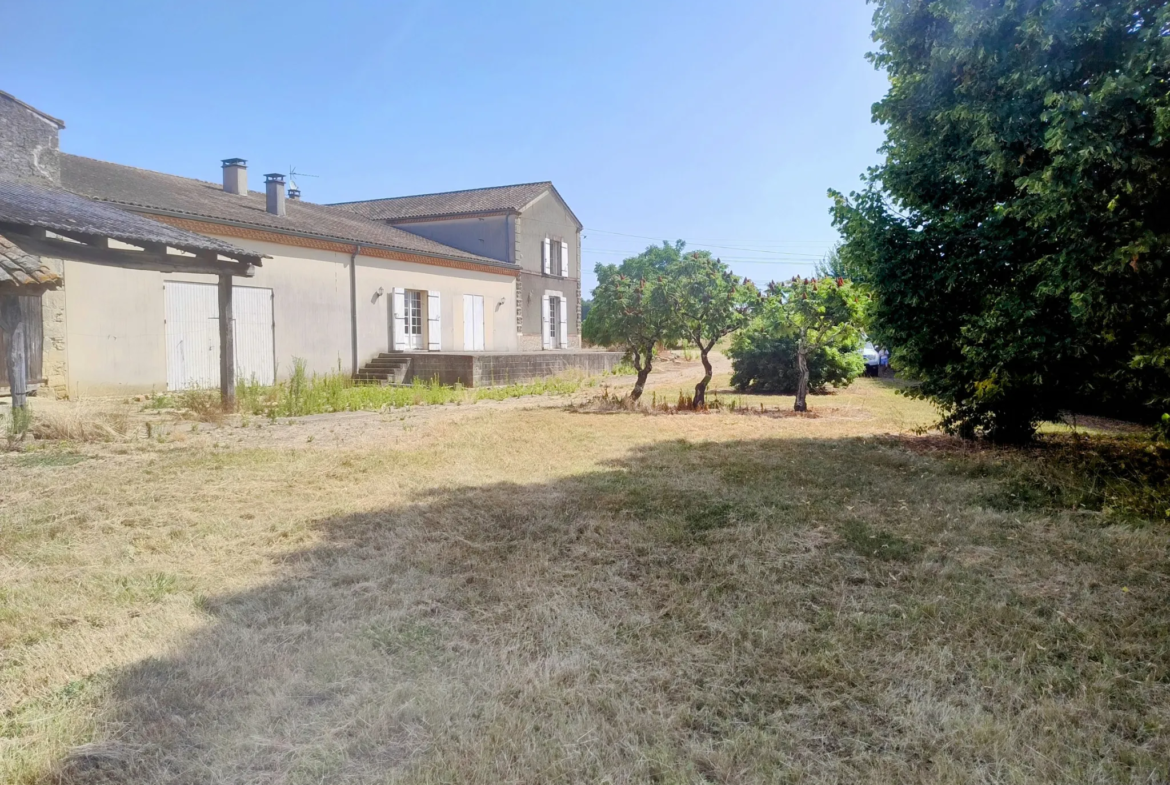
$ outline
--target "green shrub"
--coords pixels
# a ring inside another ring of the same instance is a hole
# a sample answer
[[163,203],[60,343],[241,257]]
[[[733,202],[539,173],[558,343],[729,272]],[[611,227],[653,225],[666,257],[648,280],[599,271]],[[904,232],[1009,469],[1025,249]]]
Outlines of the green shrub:
[[[732,360],[734,372],[730,383],[741,392],[795,395],[798,380],[796,350],[795,336],[775,337],[769,334],[757,323],[735,334],[727,353]],[[825,348],[809,356],[809,388],[812,393],[823,393],[829,385],[838,388],[848,386],[865,368],[854,341]]]

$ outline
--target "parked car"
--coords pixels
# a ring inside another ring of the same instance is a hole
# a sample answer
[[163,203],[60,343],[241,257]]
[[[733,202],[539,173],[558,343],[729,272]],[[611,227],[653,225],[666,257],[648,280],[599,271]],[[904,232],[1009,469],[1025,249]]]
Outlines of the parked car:
[[879,375],[881,358],[880,352],[875,348],[872,342],[866,341],[861,350],[862,357],[865,364],[865,375],[875,377]]

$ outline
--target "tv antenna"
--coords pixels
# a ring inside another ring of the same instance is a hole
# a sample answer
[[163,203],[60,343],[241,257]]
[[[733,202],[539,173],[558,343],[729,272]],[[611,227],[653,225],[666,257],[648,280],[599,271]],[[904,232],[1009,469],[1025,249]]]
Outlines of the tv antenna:
[[317,178],[317,175],[298,172],[293,165],[290,164],[288,177],[289,181],[289,187],[293,189],[300,190],[297,184],[297,178],[306,177]]

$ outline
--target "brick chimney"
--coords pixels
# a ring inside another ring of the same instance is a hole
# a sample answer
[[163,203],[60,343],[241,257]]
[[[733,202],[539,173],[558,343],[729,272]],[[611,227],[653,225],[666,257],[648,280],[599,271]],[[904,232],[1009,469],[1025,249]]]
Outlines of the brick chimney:
[[246,160],[241,158],[222,159],[223,191],[233,194],[248,195],[247,178]]
[[265,175],[267,213],[280,216],[286,216],[285,195],[285,176],[280,173],[269,173]]

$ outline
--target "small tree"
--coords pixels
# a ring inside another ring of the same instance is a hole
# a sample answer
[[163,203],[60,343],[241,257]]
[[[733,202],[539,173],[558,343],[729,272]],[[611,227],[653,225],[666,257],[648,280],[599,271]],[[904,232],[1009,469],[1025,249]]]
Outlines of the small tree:
[[[635,402],[640,398],[651,370],[657,345],[678,338],[679,328],[666,282],[664,265],[643,258],[652,251],[656,254],[662,250],[652,247],[645,254],[625,260],[621,266],[598,264],[595,269],[599,283],[593,291],[592,306],[583,324],[583,338],[596,345],[622,348],[638,374],[630,399]],[[663,248],[673,248],[664,243]]]
[[[731,360],[734,372],[731,378],[731,385],[739,391],[760,394],[795,395],[799,380],[797,369],[797,340],[793,335],[777,330],[763,318],[757,318],[746,328],[736,332],[726,353]],[[862,343],[858,340],[843,340],[808,355],[809,383],[809,394],[824,393],[829,386],[836,388],[848,387],[864,370],[864,362],[860,351]]]
[[696,410],[705,406],[705,392],[714,374],[708,354],[720,339],[746,325],[758,296],[754,286],[746,280],[732,273],[721,260],[713,258],[709,251],[696,251],[686,255],[668,269],[667,275],[681,333],[698,347],[705,374],[701,381],[696,384],[693,405]]
[[869,298],[843,278],[803,279],[796,278],[782,284],[770,283],[764,303],[765,318],[777,326],[780,332],[796,339],[797,385],[794,411],[807,412],[807,397],[809,390],[809,357],[829,346],[859,339],[859,327]]

